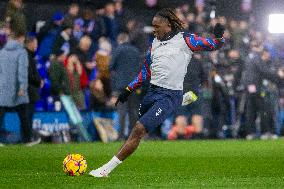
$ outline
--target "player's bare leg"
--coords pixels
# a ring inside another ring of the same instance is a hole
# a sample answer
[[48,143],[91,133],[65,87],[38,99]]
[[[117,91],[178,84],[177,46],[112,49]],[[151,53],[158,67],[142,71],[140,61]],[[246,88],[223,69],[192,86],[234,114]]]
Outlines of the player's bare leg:
[[144,127],[141,123],[137,122],[130,135],[119,151],[116,156],[120,161],[122,161],[124,160],[134,152],[137,148],[142,138],[145,136],[146,132],[145,128]]
[[95,170],[93,170],[89,173],[91,176],[98,177],[107,177],[110,172],[118,165],[122,163],[123,159],[124,160],[132,154],[137,148],[138,147],[141,140],[145,135],[146,133],[146,131],[144,127],[141,123],[137,122],[132,131],[130,135],[119,151],[116,156],[115,156],[106,164],[99,168]]

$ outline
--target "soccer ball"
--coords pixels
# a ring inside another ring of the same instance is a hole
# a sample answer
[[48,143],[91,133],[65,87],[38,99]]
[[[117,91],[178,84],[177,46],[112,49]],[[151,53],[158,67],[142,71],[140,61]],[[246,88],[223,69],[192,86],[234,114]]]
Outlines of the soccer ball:
[[74,176],[79,176],[84,174],[87,168],[87,162],[83,155],[77,154],[70,154],[64,159],[63,164],[63,170],[67,175]]

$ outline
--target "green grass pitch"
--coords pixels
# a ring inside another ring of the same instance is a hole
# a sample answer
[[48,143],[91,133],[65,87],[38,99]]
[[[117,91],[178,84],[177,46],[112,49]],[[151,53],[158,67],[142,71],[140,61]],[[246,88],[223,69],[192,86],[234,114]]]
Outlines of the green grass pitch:
[[100,179],[91,177],[87,174],[78,177],[71,177],[64,174],[62,170],[62,161],[68,153],[80,153],[86,157],[88,164],[87,173],[92,169],[96,168],[109,160],[118,149],[122,143],[103,144],[99,143],[61,144],[57,145],[51,144],[43,144],[32,147],[27,147],[19,145],[13,145],[0,148],[0,189],[11,188],[20,188],[37,189],[44,188],[48,189],[55,188],[75,188],[82,189],[95,188],[107,188],[111,189],[116,188],[122,189],[151,188],[259,188],[284,188],[284,139],[273,141],[206,141],[146,142],[142,142],[135,154],[128,159],[122,164],[107,178]]

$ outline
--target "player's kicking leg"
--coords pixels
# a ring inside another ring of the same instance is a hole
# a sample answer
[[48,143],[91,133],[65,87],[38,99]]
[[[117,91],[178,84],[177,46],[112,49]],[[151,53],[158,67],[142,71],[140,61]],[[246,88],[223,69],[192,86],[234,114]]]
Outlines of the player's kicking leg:
[[118,165],[122,163],[123,159],[124,160],[134,152],[137,148],[141,140],[145,135],[146,134],[146,130],[144,126],[139,122],[137,122],[131,133],[129,137],[123,145],[119,151],[116,156],[115,156],[107,163],[101,167],[95,170],[93,170],[89,173],[91,176],[98,177],[107,177],[110,172]]

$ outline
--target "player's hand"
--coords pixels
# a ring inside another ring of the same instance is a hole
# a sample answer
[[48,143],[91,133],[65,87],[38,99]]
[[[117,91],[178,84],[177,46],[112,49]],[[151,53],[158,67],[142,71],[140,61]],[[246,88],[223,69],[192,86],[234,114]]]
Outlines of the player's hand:
[[25,95],[25,91],[22,89],[21,88],[18,92],[18,96],[19,96],[21,97]]
[[120,94],[117,99],[115,103],[115,106],[117,106],[119,102],[122,103],[126,102],[128,98],[131,93],[131,91],[126,88],[120,93]]
[[216,38],[222,38],[225,30],[225,27],[219,23],[217,23],[214,28],[213,32]]
[[108,102],[107,100],[107,106],[109,106],[114,107],[116,102],[118,98],[117,96],[112,96]]
[[45,83],[45,81],[43,80],[41,80],[40,85],[40,89],[42,89],[44,87]]

